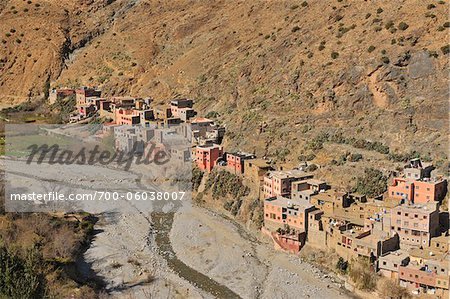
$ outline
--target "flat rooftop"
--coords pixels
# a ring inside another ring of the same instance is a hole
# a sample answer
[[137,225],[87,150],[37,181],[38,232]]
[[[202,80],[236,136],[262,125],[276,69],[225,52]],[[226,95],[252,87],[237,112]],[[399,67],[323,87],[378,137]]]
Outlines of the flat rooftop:
[[281,171],[271,171],[267,174],[269,178],[274,177],[281,179],[288,178],[294,178],[311,177],[314,175],[313,174],[298,170],[285,170]]
[[278,196],[276,197],[272,197],[264,200],[267,202],[273,205],[279,206],[281,207],[296,206],[300,209],[307,209],[315,206],[311,204],[307,201],[290,199],[282,196]]
[[398,250],[390,252],[384,254],[380,257],[381,259],[393,262],[398,264],[405,259],[409,257],[409,254],[406,252],[401,250]]

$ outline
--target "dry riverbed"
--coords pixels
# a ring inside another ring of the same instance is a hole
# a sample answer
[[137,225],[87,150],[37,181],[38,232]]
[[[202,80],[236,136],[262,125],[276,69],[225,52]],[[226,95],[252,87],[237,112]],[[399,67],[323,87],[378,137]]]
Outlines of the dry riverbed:
[[207,275],[218,282],[226,286],[243,298],[348,298],[341,290],[333,278],[307,263],[301,261],[297,256],[274,250],[270,244],[262,243],[254,239],[234,223],[210,211],[196,207],[184,209],[175,215],[174,221],[170,237],[173,248],[179,259],[191,267]]

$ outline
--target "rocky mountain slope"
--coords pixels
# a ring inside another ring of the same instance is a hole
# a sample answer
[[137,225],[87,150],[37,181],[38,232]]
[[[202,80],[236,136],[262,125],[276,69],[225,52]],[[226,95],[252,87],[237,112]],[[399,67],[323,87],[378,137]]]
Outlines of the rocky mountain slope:
[[[11,0],[0,3],[1,62],[0,83],[1,102],[4,107],[43,94],[47,81],[53,86],[99,85],[108,95],[152,96],[161,103],[176,95],[194,98],[201,113],[218,112],[228,131],[226,141],[230,148],[238,148],[283,160],[297,161],[300,155],[316,155],[330,145],[339,143],[385,155],[418,151],[425,157],[445,163],[448,149],[448,68],[449,36],[448,1],[401,0],[397,1],[345,0],[321,1],[247,1],[65,0]],[[357,140],[377,141],[387,146],[388,150],[358,145]],[[321,161],[318,156],[315,161],[323,165],[331,161]],[[323,137],[325,133],[339,138]]]

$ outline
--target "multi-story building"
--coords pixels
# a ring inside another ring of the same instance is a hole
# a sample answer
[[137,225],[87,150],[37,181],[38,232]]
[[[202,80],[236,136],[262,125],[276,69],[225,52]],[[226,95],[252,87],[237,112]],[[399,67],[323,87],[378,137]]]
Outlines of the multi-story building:
[[179,118],[185,122],[194,117],[195,117],[196,113],[194,109],[192,108],[193,106],[193,100],[189,99],[176,99],[171,101],[170,105],[171,113],[173,117]]
[[310,212],[308,216],[308,235],[307,237],[308,243],[319,248],[325,248],[326,246],[326,233],[324,229],[321,217],[322,217],[323,213],[324,212],[319,210],[315,210],[311,212]]
[[288,170],[286,171],[272,171],[268,172],[264,178],[263,190],[263,194],[264,198],[279,196],[289,197],[291,193],[291,186],[292,182],[297,181],[309,179],[313,178],[313,175],[299,170]]
[[391,230],[399,234],[400,240],[400,244],[402,248],[417,247],[421,247],[429,246],[431,237],[436,236],[440,234],[439,221],[439,212],[436,203],[431,203],[426,205],[412,205],[404,204],[396,207],[391,210]]
[[282,228],[287,225],[291,228],[299,232],[306,232],[308,227],[308,213],[314,211],[315,207],[307,202],[303,201],[296,201],[280,196],[271,197],[264,200],[264,226],[268,229],[273,231],[279,228]]
[[297,200],[303,200],[310,201],[311,197],[312,196],[319,193],[319,192],[327,190],[329,186],[323,181],[315,179],[307,179],[309,180],[295,181],[291,183],[291,198]]
[[236,152],[232,153],[226,153],[226,155],[227,169],[231,172],[235,174],[243,174],[244,172],[244,161],[247,160],[256,158],[256,156],[252,154],[243,152]]
[[390,198],[405,202],[409,202],[417,204],[438,201],[442,199],[446,192],[447,186],[447,180],[440,178],[430,177],[432,166],[423,167],[421,161],[417,159],[411,161],[410,167],[405,168],[403,177],[394,178],[392,184],[388,187],[387,196]]
[[332,189],[321,192],[312,196],[310,200],[312,204],[313,204],[318,208],[323,211],[327,214],[333,214],[337,209],[341,209],[349,207],[350,203],[348,199],[348,193],[344,192],[337,191]]
[[399,250],[386,253],[380,256],[378,260],[378,266],[380,274],[391,279],[398,280],[399,276],[399,270],[400,266],[406,267],[410,261],[409,253]]
[[71,95],[75,95],[75,90],[73,89],[66,88],[62,88],[60,89],[52,89],[49,94],[49,104],[51,105],[57,102],[58,101],[63,99]]
[[210,145],[198,146],[196,148],[196,153],[195,155],[196,159],[196,163],[199,169],[204,170],[208,172],[211,172],[213,168],[217,163],[218,159],[223,156],[223,150],[222,146],[215,144]]
[[[449,294],[450,277],[448,274],[448,267],[449,259],[436,266],[435,265],[425,264],[421,265],[415,261],[410,262],[407,266],[400,266],[399,271],[399,275],[400,285],[410,290],[420,293],[425,293],[434,294],[438,298],[448,298]],[[447,266],[446,270],[442,269]],[[442,272],[439,270],[445,270]]]

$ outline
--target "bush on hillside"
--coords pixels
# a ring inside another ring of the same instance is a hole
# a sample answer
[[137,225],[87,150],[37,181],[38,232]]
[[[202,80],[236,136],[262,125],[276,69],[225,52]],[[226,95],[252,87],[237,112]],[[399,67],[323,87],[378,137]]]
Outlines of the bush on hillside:
[[388,179],[380,170],[372,168],[366,168],[364,172],[364,176],[357,178],[356,186],[353,191],[359,193],[364,194],[370,197],[375,197],[384,193],[386,190],[387,181]]

